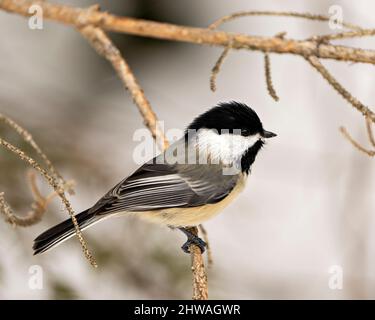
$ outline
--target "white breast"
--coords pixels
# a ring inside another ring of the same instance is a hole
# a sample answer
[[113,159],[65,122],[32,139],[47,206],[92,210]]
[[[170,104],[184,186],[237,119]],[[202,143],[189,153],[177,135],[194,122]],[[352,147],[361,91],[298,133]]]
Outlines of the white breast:
[[251,147],[261,138],[259,134],[248,136],[242,136],[239,134],[233,134],[227,133],[217,134],[214,130],[206,129],[200,129],[197,134],[196,139],[196,146],[200,154],[209,158],[214,161],[221,162],[225,164],[231,164],[241,159],[241,158],[245,151]]

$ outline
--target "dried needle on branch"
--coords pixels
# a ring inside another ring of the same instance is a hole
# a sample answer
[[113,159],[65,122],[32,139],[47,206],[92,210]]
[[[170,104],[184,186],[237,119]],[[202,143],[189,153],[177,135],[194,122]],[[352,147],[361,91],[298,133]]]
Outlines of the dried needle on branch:
[[[96,262],[88,248],[80,229],[73,210],[70,203],[66,197],[63,187],[59,183],[56,178],[49,174],[46,170],[41,167],[39,163],[29,156],[23,151],[10,143],[1,138],[0,139],[0,146],[4,147],[13,153],[19,158],[23,161],[31,166],[36,170],[44,177],[55,192],[60,198],[68,212],[71,218],[75,228],[76,234],[80,242],[83,251],[87,259],[88,259],[92,266],[97,267]],[[1,211],[12,221],[16,221],[12,217],[12,213],[10,208],[8,204],[6,203],[2,194],[0,197],[0,208],[4,210]]]
[[372,146],[375,148],[375,139],[374,134],[372,128],[373,123],[372,122],[370,118],[368,117],[366,117],[366,127],[369,140]]
[[[42,218],[46,210],[48,205],[56,193],[55,192],[46,197],[42,196],[37,186],[35,172],[30,171],[28,175],[28,180],[34,199],[30,210],[25,217],[20,217],[14,214],[10,206],[6,201],[4,197],[4,193],[0,193],[0,211],[7,216],[7,221],[11,223],[14,226],[24,226],[22,227],[30,226],[39,222]],[[13,130],[28,144],[32,147],[37,154],[44,162],[50,175],[53,176],[57,184],[65,190],[72,194],[74,193],[73,187],[74,185],[73,181],[66,182],[33,138],[29,131],[28,131],[12,119],[11,118],[0,113],[0,121],[7,125]]]
[[[22,139],[34,149],[37,154],[44,162],[48,170],[56,179],[61,185],[67,185],[66,181],[63,178],[46,155],[32,137],[31,133],[24,128],[12,119],[11,118],[0,113],[0,121],[8,126],[15,131],[18,135],[22,137]],[[72,194],[74,193],[74,190],[71,188],[67,191]]]
[[[334,21],[351,30],[340,33],[316,36],[306,39],[315,44],[316,48],[315,53],[311,54],[302,54],[309,63],[313,67],[319,72],[336,91],[365,117],[369,139],[372,145],[375,146],[375,141],[371,127],[372,122],[375,122],[375,115],[373,111],[362,103],[356,98],[337,81],[322,64],[318,59],[324,57],[321,51],[322,46],[329,45],[329,41],[332,40],[375,35],[375,29],[364,29],[357,25],[340,21]],[[217,20],[209,26],[209,29],[215,29],[224,23],[241,17],[252,16],[278,16],[293,17],[321,21],[329,21],[331,18],[327,16],[307,13],[287,12],[263,11],[244,11],[231,14],[223,17]],[[278,97],[272,83],[271,73],[271,69],[268,50],[264,50],[264,59],[266,82],[268,93],[278,102]],[[349,141],[359,150],[373,157],[375,151],[368,150],[355,141],[349,134],[343,126],[339,129]],[[284,36],[276,35],[276,38],[284,39]]]
[[[17,216],[13,211],[10,206],[6,201],[4,197],[4,192],[0,192],[0,212],[4,214],[7,218],[7,222],[11,223],[14,227],[19,226],[23,227],[27,227],[35,224],[41,221],[46,211],[49,204],[53,198],[57,196],[57,192],[51,192],[46,198],[41,194],[37,185],[35,172],[30,170],[28,173],[28,180],[33,197],[33,202],[31,205],[31,210],[24,216]],[[68,181],[64,187],[64,191],[70,188],[74,185],[74,181]]]
[[201,231],[203,238],[206,244],[207,256],[208,267],[210,267],[213,265],[213,261],[211,245],[209,240],[207,231],[203,225],[201,223],[199,226],[199,230]]
[[360,112],[366,117],[367,117],[373,121],[375,121],[375,115],[373,111],[372,111],[366,106],[362,103],[356,98],[338,82],[322,64],[316,56],[309,56],[305,58],[327,81],[336,91],[356,109]]
[[224,49],[220,56],[219,57],[211,71],[210,82],[210,87],[211,91],[215,92],[216,90],[216,80],[217,76],[220,71],[221,67],[231,48],[231,41]]
[[371,157],[375,156],[375,138],[372,130],[372,126],[373,124],[369,117],[366,117],[366,127],[368,138],[374,150],[370,150],[364,147],[353,138],[352,137],[346,129],[344,126],[340,127],[340,130],[343,135],[355,148]]
[[276,101],[280,100],[274,88],[272,80],[271,72],[271,68],[269,54],[270,53],[266,52],[264,54],[264,60],[265,74],[267,89],[270,96]]
[[[252,16],[262,16],[285,17],[291,17],[317,21],[330,21],[330,17],[324,15],[307,13],[294,12],[282,11],[239,11],[241,12],[236,12],[229,15],[224,16],[212,23],[209,27],[211,29],[215,29],[224,23],[231,21],[238,18]],[[337,21],[337,23],[349,29],[356,30],[362,30],[362,28],[356,25],[349,23]]]

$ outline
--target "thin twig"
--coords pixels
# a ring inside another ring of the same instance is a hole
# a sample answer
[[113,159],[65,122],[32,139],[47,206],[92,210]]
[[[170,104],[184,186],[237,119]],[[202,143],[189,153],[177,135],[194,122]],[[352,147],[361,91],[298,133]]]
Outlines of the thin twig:
[[157,117],[153,110],[142,89],[138,83],[130,67],[104,31],[99,28],[89,25],[79,29],[79,30],[83,36],[87,39],[97,52],[100,55],[106,58],[112,65],[126,88],[130,91],[131,95],[143,118],[153,137],[161,149],[162,151],[168,146],[168,142],[165,137],[163,132],[159,125]]
[[375,34],[375,29],[362,29],[360,30],[356,30],[348,31],[332,34],[320,35],[311,37],[306,40],[317,41],[324,41],[337,40],[353,38],[357,37],[374,36]]
[[13,225],[13,227],[16,227],[16,223],[15,223],[12,211],[10,207],[5,200],[4,196],[4,192],[0,192],[0,213],[1,213],[6,216],[6,221]]
[[375,147],[375,138],[372,130],[372,126],[373,124],[370,118],[368,117],[366,117],[366,127],[369,140],[373,147]]
[[[271,16],[276,17],[278,16],[299,18],[318,21],[330,21],[332,18],[328,16],[318,14],[304,13],[294,12],[272,11],[242,11],[240,12],[236,12],[225,16],[220,18],[212,23],[209,27],[211,29],[215,29],[224,23],[238,18],[252,16]],[[340,25],[353,30],[361,30],[362,28],[356,25],[349,23],[337,21]]]
[[[364,147],[359,143],[352,138],[348,132],[345,127],[340,127],[340,130],[346,139],[357,149],[371,157],[375,155],[375,150],[370,150]],[[372,146],[375,147],[375,140],[372,128],[373,123],[369,117],[365,117],[366,129],[368,137],[369,140]]]
[[230,42],[224,49],[220,56],[219,57],[211,71],[210,82],[210,87],[211,91],[215,92],[216,90],[216,80],[217,76],[220,71],[222,65],[230,50],[232,46],[232,42]]
[[276,101],[280,100],[274,88],[272,80],[271,72],[271,68],[269,54],[270,53],[266,52],[264,54],[264,58],[265,76],[266,80],[267,90],[270,96]]
[[354,140],[348,132],[345,127],[340,127],[340,131],[347,140],[358,150],[366,154],[371,157],[375,156],[375,151],[371,150],[369,150],[365,148],[355,140]]
[[[352,105],[369,119],[375,122],[375,113],[350,94],[347,90],[340,85],[337,81],[319,61],[318,57],[321,57],[321,47],[328,44],[329,39],[333,39],[334,35],[331,37],[323,35],[324,36],[317,36],[307,39],[309,41],[315,42],[316,49],[314,55],[306,55],[304,56],[310,63],[333,87],[337,91]],[[241,12],[237,12],[223,17],[217,20],[209,26],[209,29],[215,30],[222,24],[240,17],[251,16],[279,16],[294,17],[312,20],[323,21],[327,21],[331,20],[331,17],[307,13],[289,12],[263,11],[245,11]],[[264,50],[264,59],[266,83],[268,92],[275,101],[279,100],[273,85],[271,76],[271,72],[269,54],[269,50]],[[337,21],[343,26],[352,30],[349,32],[344,33],[339,36],[336,35],[336,38],[342,38],[355,35],[356,36],[375,34],[368,30],[364,30],[359,26],[341,21]],[[275,38],[284,39],[285,32],[275,35]]]
[[[75,214],[70,203],[66,197],[64,190],[57,180],[44,169],[40,165],[39,163],[29,156],[23,151],[10,143],[1,138],[0,139],[0,146],[4,147],[16,155],[22,160],[31,166],[35,169],[46,179],[49,184],[60,198],[68,212],[72,220],[75,230],[77,236],[80,242],[81,246],[86,258],[87,258],[93,267],[97,267],[96,261],[89,250],[85,241],[82,234],[77,221],[75,217]],[[5,208],[5,213],[8,218],[9,214],[10,207],[5,203],[3,198],[2,202],[0,201],[1,205]]]
[[34,171],[33,170],[29,170],[27,175],[27,179],[29,183],[30,187],[33,197],[36,202],[41,202],[45,200],[46,199],[41,193],[37,185],[36,179],[36,175]]
[[356,109],[360,112],[365,116],[371,118],[372,121],[375,121],[375,115],[368,107],[363,104],[348,91],[330,74],[328,70],[324,67],[316,56],[309,56],[305,58],[327,81],[336,91]]
[[[11,118],[0,113],[0,121],[4,122],[7,125],[20,135],[26,143],[28,143],[36,152],[45,163],[48,170],[51,174],[55,176],[56,180],[63,185],[67,183],[57,170],[49,159],[32,137],[31,133],[24,128],[12,119]],[[75,193],[73,189],[67,191],[71,194]]]
[[208,267],[211,267],[213,264],[212,250],[211,247],[209,240],[207,231],[203,225],[201,223],[199,226],[199,230],[200,230],[203,236],[204,241],[206,242],[207,256]]
[[[241,12],[232,14],[224,17],[218,20],[209,26],[209,30],[210,29],[214,30],[223,23],[227,21],[235,19],[239,17],[247,16],[252,15],[282,15],[287,14],[287,16],[291,16],[291,13],[280,13],[260,11],[253,11],[251,12]],[[267,89],[271,97],[276,101],[280,100],[275,90],[272,82],[270,62],[268,51],[264,51],[264,58],[265,74]],[[229,45],[225,48],[223,52],[217,61],[212,71],[210,81],[210,86],[212,91],[216,91],[216,78],[222,64],[229,51],[230,47],[232,47],[232,40]],[[280,39],[284,39],[286,32],[281,32],[277,34],[274,36]]]
[[8,222],[10,222],[14,227],[19,226],[25,227],[33,225],[39,222],[42,218],[45,212],[46,212],[47,204],[44,197],[41,194],[37,186],[36,181],[36,176],[34,171],[30,170],[28,174],[28,180],[33,197],[34,201],[31,206],[31,210],[27,213],[25,217],[20,217],[14,214],[13,211],[9,205],[5,200],[4,193],[0,196],[1,197],[0,202],[0,209],[6,213],[8,217]]
[[[58,194],[55,191],[46,197],[42,196],[36,183],[36,176],[34,171],[30,170],[28,174],[28,180],[33,197],[34,200],[31,206],[31,210],[28,211],[26,215],[21,217],[16,215],[13,211],[10,206],[6,201],[4,197],[4,192],[0,193],[0,210],[7,218],[7,222],[11,223],[14,227],[18,226],[25,227],[31,226],[41,221],[51,200]],[[72,187],[72,182],[67,182],[67,184],[64,188],[64,190]]]

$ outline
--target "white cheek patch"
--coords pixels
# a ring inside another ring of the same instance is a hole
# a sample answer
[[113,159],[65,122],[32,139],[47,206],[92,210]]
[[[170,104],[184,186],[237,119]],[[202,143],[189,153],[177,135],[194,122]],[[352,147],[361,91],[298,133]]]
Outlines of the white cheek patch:
[[219,134],[212,130],[206,129],[202,129],[198,131],[196,143],[200,154],[206,155],[217,163],[221,162],[225,164],[230,164],[240,159],[246,150],[253,146],[261,137],[259,134],[248,136],[242,136],[238,134],[234,134],[226,133]]

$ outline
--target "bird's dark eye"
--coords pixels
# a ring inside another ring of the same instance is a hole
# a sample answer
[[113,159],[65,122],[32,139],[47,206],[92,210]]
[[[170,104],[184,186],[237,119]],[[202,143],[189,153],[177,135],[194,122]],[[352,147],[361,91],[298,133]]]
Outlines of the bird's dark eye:
[[251,134],[249,129],[241,129],[241,135],[244,136],[249,136]]

